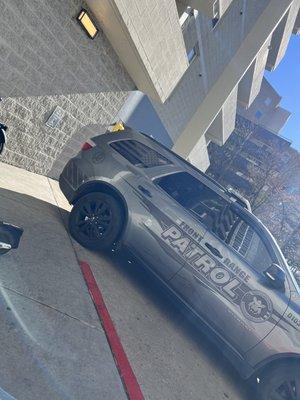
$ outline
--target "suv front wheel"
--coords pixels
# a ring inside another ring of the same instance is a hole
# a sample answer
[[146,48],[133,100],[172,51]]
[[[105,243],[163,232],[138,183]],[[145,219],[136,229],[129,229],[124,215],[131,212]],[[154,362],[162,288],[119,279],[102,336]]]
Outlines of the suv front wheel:
[[110,248],[116,241],[121,231],[124,222],[124,218],[122,208],[117,200],[109,194],[100,192],[91,192],[81,197],[75,204],[70,214],[69,223],[69,229],[72,237],[84,247],[93,250],[102,250]]
[[258,385],[258,400],[300,400],[300,362],[286,361],[276,365],[272,366],[264,371],[266,372],[261,375],[259,384]]

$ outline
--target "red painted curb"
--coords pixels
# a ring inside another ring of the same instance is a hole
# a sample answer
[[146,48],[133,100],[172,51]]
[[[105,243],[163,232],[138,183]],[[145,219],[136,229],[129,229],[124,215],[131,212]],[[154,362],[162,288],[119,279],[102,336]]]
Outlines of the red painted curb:
[[130,400],[145,400],[141,390],[122,345],[109,313],[107,309],[99,287],[95,279],[90,266],[87,262],[80,261],[80,267],[89,291],[108,341],[115,360],[115,362],[127,393]]

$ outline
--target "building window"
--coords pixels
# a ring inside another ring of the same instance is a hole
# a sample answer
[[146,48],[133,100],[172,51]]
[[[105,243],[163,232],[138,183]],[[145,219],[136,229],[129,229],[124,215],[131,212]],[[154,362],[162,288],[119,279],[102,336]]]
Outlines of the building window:
[[297,194],[298,190],[296,186],[291,186],[287,188],[287,192],[290,194]]
[[194,59],[196,55],[195,48],[192,48],[187,54],[188,60],[190,64]]
[[219,18],[219,2],[220,1],[216,0],[213,5],[213,14],[214,18]]
[[187,57],[190,65],[193,62],[196,57],[198,53],[198,45],[196,45],[187,53]]
[[184,30],[186,25],[191,17],[194,15],[194,10],[189,6],[188,6],[179,19],[179,20],[182,30]]
[[270,97],[267,97],[264,102],[266,106],[271,106],[269,105],[273,102],[272,101]]
[[216,17],[212,19],[212,23],[213,29],[215,27],[219,20],[220,19]]
[[236,175],[237,175],[241,177],[245,176],[244,175],[241,171],[236,171]]
[[255,117],[258,119],[260,119],[262,116],[263,115],[261,111],[259,110],[257,110],[255,114]]

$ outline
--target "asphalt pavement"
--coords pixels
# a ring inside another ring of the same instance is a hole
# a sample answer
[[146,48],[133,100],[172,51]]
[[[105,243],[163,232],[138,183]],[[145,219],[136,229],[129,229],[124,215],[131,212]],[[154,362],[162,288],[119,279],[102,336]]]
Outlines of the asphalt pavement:
[[112,400],[127,399],[108,344],[80,271],[78,260],[87,261],[91,267],[132,368],[146,400],[253,400],[253,393],[230,364],[198,328],[194,320],[134,258],[127,251],[101,253],[88,251],[70,239],[66,227],[70,207],[61,193],[57,182],[4,164],[0,164],[0,218],[24,227],[25,231],[19,249],[0,259],[0,316],[1,320],[0,339],[0,386],[5,392],[18,400],[51,399],[107,399]]

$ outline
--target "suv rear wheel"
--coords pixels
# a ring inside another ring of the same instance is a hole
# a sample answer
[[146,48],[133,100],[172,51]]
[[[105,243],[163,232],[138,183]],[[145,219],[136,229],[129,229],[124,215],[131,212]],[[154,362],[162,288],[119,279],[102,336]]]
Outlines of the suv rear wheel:
[[117,200],[109,194],[100,192],[92,192],[81,197],[75,204],[70,214],[69,223],[69,229],[73,238],[83,246],[92,250],[102,250],[110,248],[117,239],[121,231],[124,221],[124,217],[121,206]]
[[260,378],[260,382],[258,385],[258,400],[300,400],[300,363],[295,362],[291,361],[287,361],[280,364],[272,366],[264,372]]

